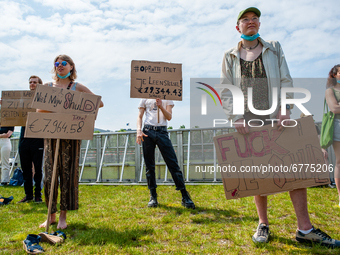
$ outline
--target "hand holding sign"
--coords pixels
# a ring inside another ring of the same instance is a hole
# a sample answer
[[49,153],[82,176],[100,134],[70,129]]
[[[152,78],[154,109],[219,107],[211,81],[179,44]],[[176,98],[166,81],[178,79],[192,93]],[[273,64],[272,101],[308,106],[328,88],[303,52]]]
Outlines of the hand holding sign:
[[32,103],[32,107],[49,111],[61,113],[74,113],[93,114],[97,115],[101,100],[101,97],[99,96],[87,93],[75,91],[59,88],[46,86],[42,85],[38,85],[35,92]]
[[182,100],[182,64],[177,64],[162,62],[140,61],[133,60],[131,63],[131,83],[130,98],[147,98],[152,99],[157,98],[171,100]]
[[93,133],[95,117],[94,115],[79,114],[71,114],[49,113],[30,113],[28,118],[26,131],[25,133],[25,137],[55,138],[70,139],[74,139],[91,140],[93,136]]
[[[133,60],[131,63],[131,82],[130,97],[133,98],[164,99],[169,100],[182,100],[182,64],[177,64],[162,62],[140,61]],[[160,115],[159,108],[160,104],[157,104],[157,122],[159,123]]]
[[287,127],[282,131],[277,130],[276,126],[267,125],[262,127],[255,128],[251,128],[249,134],[245,135],[238,134],[237,132],[214,137],[216,152],[222,176],[226,198],[231,199],[256,195],[263,195],[292,190],[299,188],[311,187],[329,183],[329,177],[328,166],[325,165],[323,154],[321,150],[313,120],[310,116],[305,118],[296,120],[298,124],[294,127]]
[[29,116],[27,120],[27,128],[25,132],[25,137],[53,138],[91,140],[93,136],[94,124],[95,118],[98,112],[99,106],[101,101],[101,97],[87,93],[40,85],[38,85],[33,96],[32,106],[39,109],[57,112],[58,113],[29,113]]

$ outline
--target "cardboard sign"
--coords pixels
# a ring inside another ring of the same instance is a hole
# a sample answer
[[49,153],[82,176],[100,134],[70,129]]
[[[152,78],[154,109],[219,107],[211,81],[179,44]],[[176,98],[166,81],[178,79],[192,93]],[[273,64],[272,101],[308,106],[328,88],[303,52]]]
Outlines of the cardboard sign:
[[138,61],[134,60],[131,63],[131,83],[130,98],[144,98],[155,99],[157,98],[169,100],[176,100],[181,101],[183,92],[182,91],[182,65],[162,62]]
[[21,91],[2,91],[1,117],[1,126],[7,127],[10,126],[25,126],[26,122],[27,114],[29,112],[35,112],[35,109],[30,106],[35,91],[26,90]]
[[[261,195],[265,195],[302,188],[323,185],[329,183],[329,168],[325,164],[312,116],[296,120],[298,125],[294,127],[286,127],[281,133],[277,129],[276,124],[259,127],[251,128],[249,134],[245,135],[238,134],[237,132],[214,137],[214,141],[219,165],[221,171],[225,193],[227,199],[234,199],[248,196]],[[332,166],[334,172],[335,166]]]
[[47,113],[33,112],[28,114],[27,123],[25,133],[25,138],[51,138],[88,140],[92,140],[94,127],[95,115],[93,114],[90,115],[86,114],[77,114]]
[[75,91],[53,87],[42,85],[37,85],[33,99],[32,103],[32,107],[38,109],[61,113],[71,113],[88,114],[92,114],[97,115],[100,103],[101,96],[94,95],[87,93]]

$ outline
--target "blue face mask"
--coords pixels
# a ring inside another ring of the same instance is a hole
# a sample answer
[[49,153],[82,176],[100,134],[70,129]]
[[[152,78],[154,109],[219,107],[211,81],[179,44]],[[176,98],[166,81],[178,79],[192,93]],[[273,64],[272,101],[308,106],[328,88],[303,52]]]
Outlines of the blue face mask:
[[336,82],[340,84],[340,80],[336,80],[338,81]]
[[249,41],[253,41],[259,37],[260,36],[258,32],[257,34],[256,34],[252,36],[245,35],[243,34],[242,33],[241,38],[246,40]]
[[57,75],[60,79],[64,79],[68,78],[71,74],[70,71],[67,75],[63,76],[62,76],[57,73]]

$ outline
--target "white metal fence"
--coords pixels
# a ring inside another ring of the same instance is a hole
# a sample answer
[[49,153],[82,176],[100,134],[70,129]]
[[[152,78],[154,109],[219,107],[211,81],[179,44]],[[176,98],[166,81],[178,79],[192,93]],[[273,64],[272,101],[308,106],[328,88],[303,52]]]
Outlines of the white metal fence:
[[[138,183],[142,184],[146,182],[145,175],[145,168],[141,146],[136,143],[136,131],[121,132],[101,133],[94,134],[93,140],[89,141],[82,141],[80,163],[80,168],[79,181],[85,183]],[[195,128],[193,129],[175,129],[169,130],[169,135],[176,153],[180,167],[183,172],[186,182],[221,182],[221,173],[216,171],[212,173],[204,170],[211,166],[217,167],[216,153],[213,143],[213,136],[219,135],[236,131],[231,128]],[[162,183],[172,182],[172,178],[158,149],[156,148],[155,156],[156,174],[157,182]],[[12,145],[11,160],[20,163],[17,151],[18,145],[18,138],[11,139]],[[330,163],[334,163],[335,159],[333,149],[328,148]],[[196,171],[199,167],[200,171]]]

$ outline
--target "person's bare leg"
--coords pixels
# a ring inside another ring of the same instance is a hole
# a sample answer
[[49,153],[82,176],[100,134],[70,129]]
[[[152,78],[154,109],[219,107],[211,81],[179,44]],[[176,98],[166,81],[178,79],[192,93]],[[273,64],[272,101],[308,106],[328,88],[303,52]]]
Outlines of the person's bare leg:
[[59,218],[59,223],[58,221],[57,229],[65,229],[67,228],[66,217],[67,211],[61,210]]
[[[340,166],[340,142],[334,141],[333,143],[333,147],[336,159],[336,163],[334,169],[334,178],[338,193],[339,198],[339,202],[340,200]],[[339,204],[340,206],[340,203]]]
[[307,204],[307,191],[306,187],[301,189],[297,189],[289,192],[290,193],[290,197],[294,207],[297,219],[298,229],[301,230],[308,230],[312,228],[312,225],[310,221]]
[[[339,207],[340,205],[340,178],[334,178],[338,193],[339,199]],[[335,175],[338,174],[339,174],[339,169],[338,167],[335,171]]]
[[266,225],[270,225],[269,224],[267,216],[267,196],[263,196],[257,195],[258,196],[254,196],[255,203],[257,208],[257,212],[259,217],[259,223],[265,223]]
[[[50,223],[49,221],[50,225],[54,223],[56,223],[56,213],[52,213],[54,214],[51,214],[50,219]],[[38,227],[42,228],[46,228],[47,224],[47,220]]]

